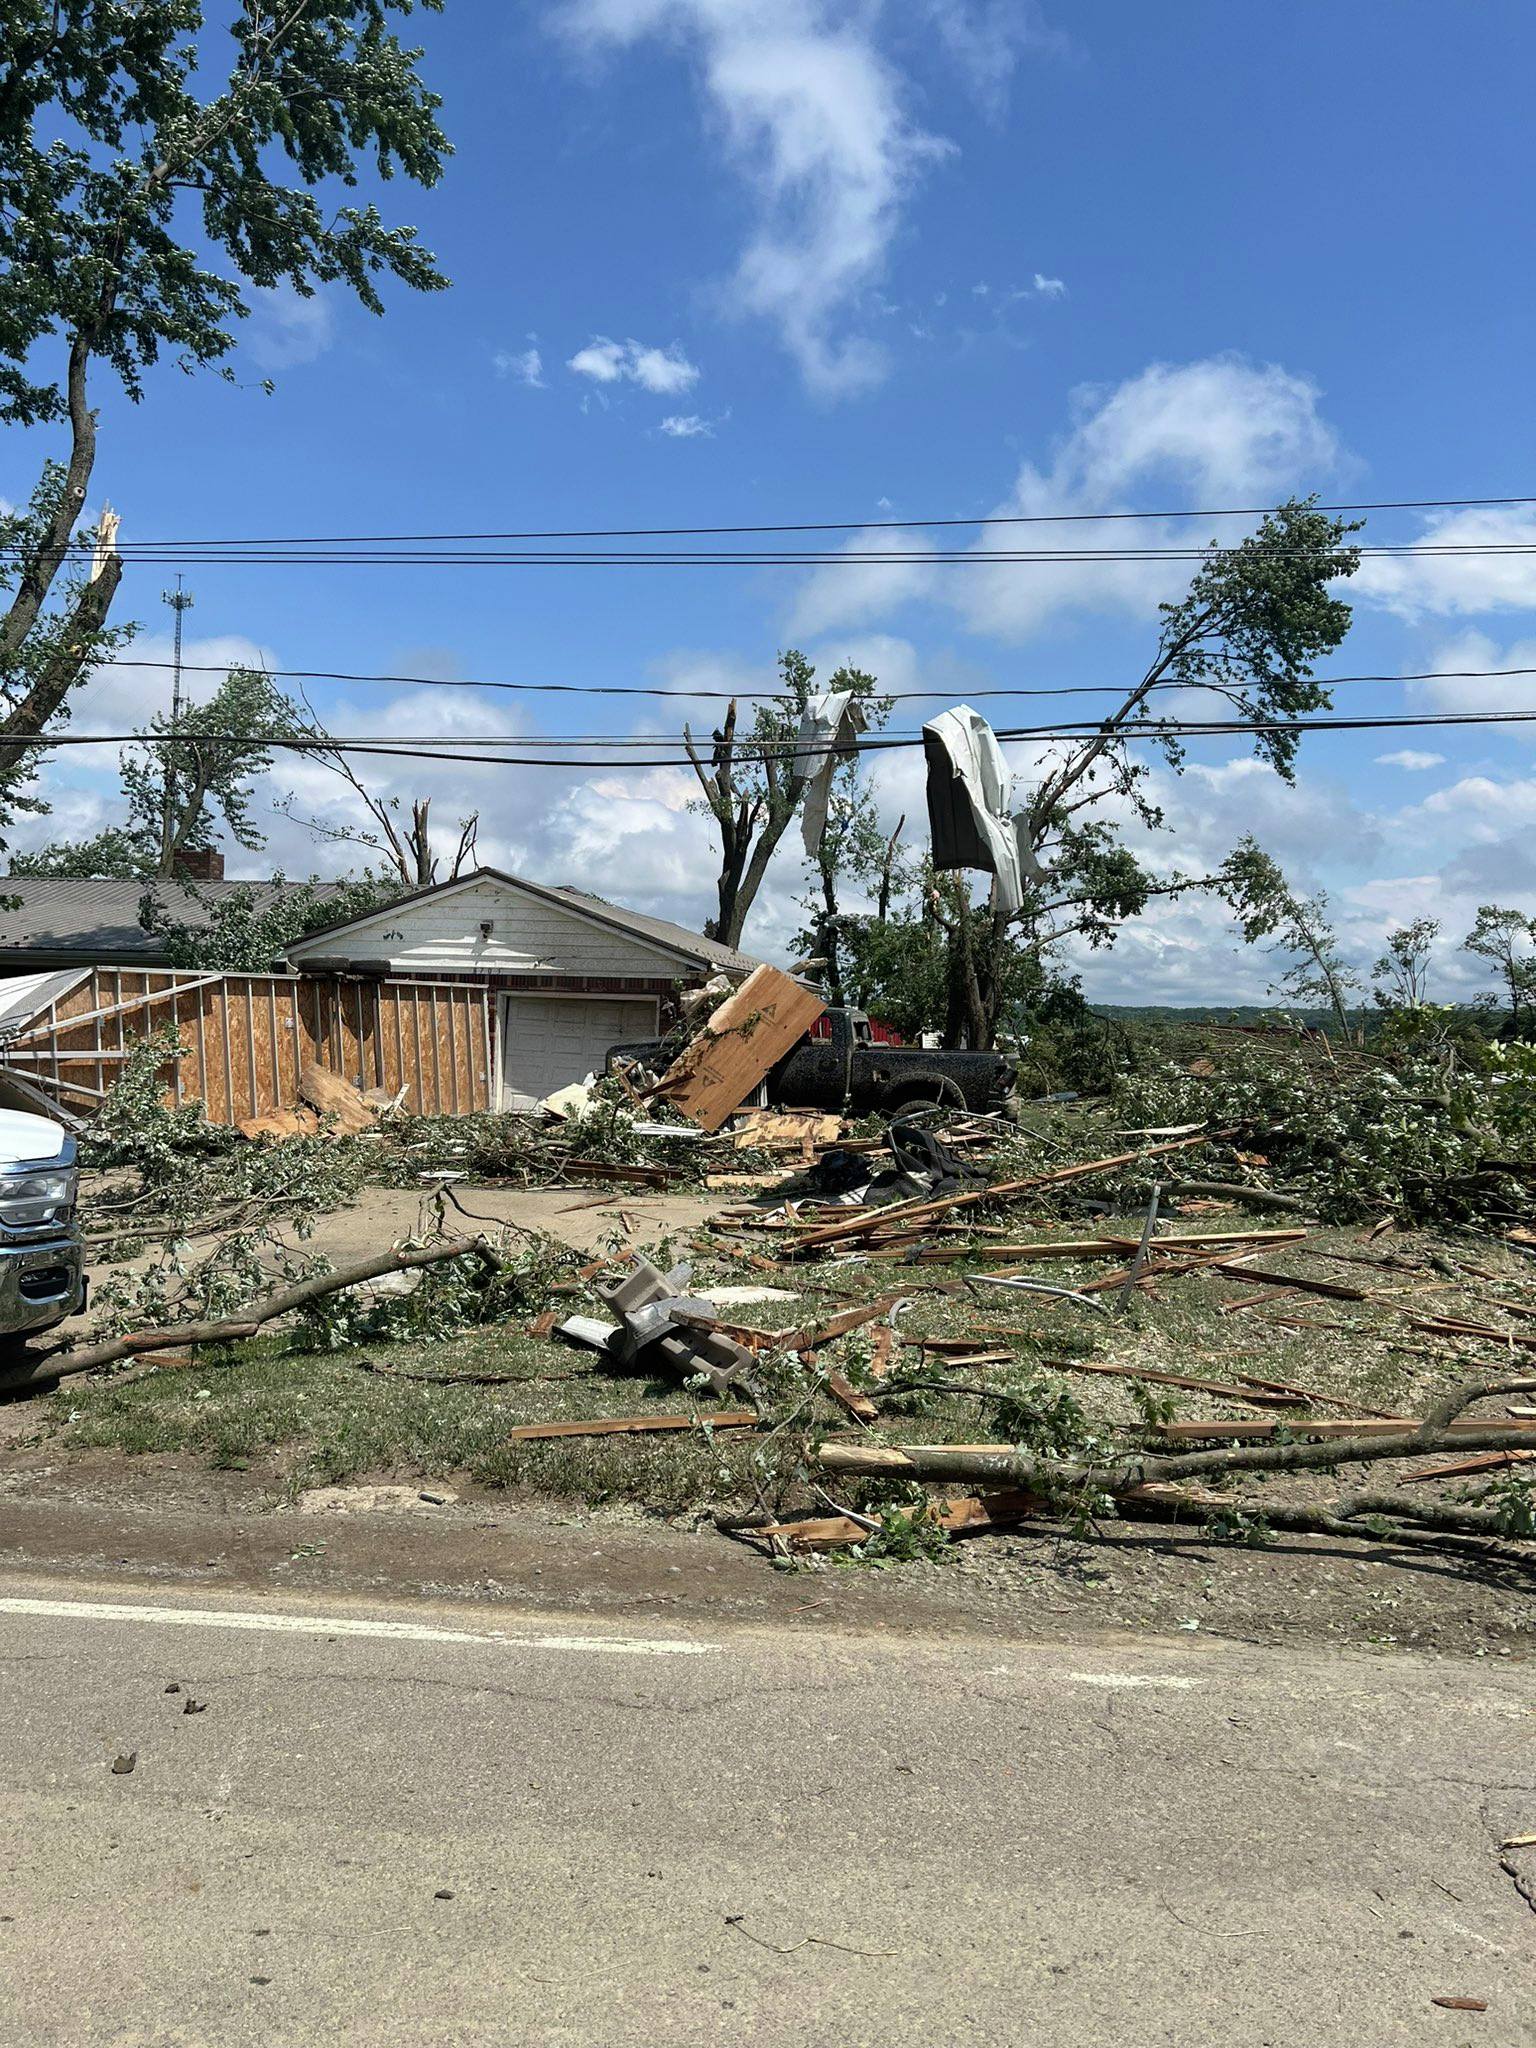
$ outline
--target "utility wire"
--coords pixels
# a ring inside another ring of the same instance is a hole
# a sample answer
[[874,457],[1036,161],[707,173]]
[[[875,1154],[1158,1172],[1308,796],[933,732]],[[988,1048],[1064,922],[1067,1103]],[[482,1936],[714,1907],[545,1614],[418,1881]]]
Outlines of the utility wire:
[[[189,547],[136,552],[121,544],[117,550],[128,564],[302,568],[367,567],[458,569],[640,568],[661,569],[770,568],[798,569],[849,566],[933,567],[1115,566],[1119,565],[1201,563],[1237,550],[1213,545],[1160,549],[890,549],[667,551],[512,551],[465,553],[400,552],[386,549],[369,552],[277,552]],[[1409,543],[1352,549],[1362,559],[1448,558],[1456,560],[1521,557],[1536,553],[1536,541],[1462,544]],[[1315,561],[1319,550],[1255,547],[1246,549],[1249,559]],[[0,550],[0,558],[24,559],[22,550]]]
[[[268,678],[536,694],[564,694],[598,697],[676,698],[707,701],[792,702],[790,694],[782,691],[716,690],[667,687],[505,681],[394,674],[262,668]],[[1346,684],[1402,683],[1444,680],[1484,680],[1534,675],[1536,666],[1391,673],[1367,673],[1309,678],[1324,689]],[[966,699],[1044,698],[1127,693],[1132,685],[1124,681],[1097,685],[1029,686],[991,688],[966,692]],[[954,690],[938,689],[885,692],[877,689],[876,694],[893,702],[955,700]],[[94,673],[104,674],[116,669],[170,670],[173,663],[130,659],[102,663]],[[226,674],[243,663],[195,664],[182,663],[183,673]],[[1151,685],[1154,690],[1190,689],[1200,685],[1171,681]]]
[[[1086,524],[1237,517],[1261,517],[1277,509],[1271,505],[1170,511],[1069,512],[846,521],[600,529],[535,530],[432,534],[295,536],[203,542],[180,540],[145,542],[142,546],[181,549],[206,545],[250,547],[332,545],[381,545],[402,542],[434,543],[725,537],[805,533],[887,531],[1052,524]],[[1483,509],[1536,505],[1536,496],[1451,498],[1399,501],[1361,501],[1320,504],[1313,509],[1325,513]]]
[[[475,752],[450,751],[467,743],[461,737],[439,742],[429,735],[396,736],[280,737],[251,741],[248,736],[196,734],[195,739],[300,753],[333,752],[474,765],[562,767],[691,767],[687,756],[627,760],[613,752],[594,758],[511,754],[499,750],[513,746],[560,745],[560,740],[531,735],[521,739],[477,735]],[[1536,712],[1500,712],[1417,714],[1384,717],[1136,722],[1111,732],[1111,737],[1126,740],[1304,733],[1310,731],[1385,731],[1414,728],[1536,723]],[[130,733],[103,735],[68,734],[42,739],[0,735],[0,748],[52,750],[61,747],[187,744],[188,735]],[[1100,721],[999,730],[998,740],[1013,743],[1082,740],[1111,730]],[[922,745],[921,737],[862,737],[838,754],[905,750]],[[570,744],[601,744],[610,748],[661,747],[676,744],[668,736],[641,743],[624,737],[593,742],[572,737]],[[737,752],[744,761],[794,751],[793,746],[763,748],[741,742]]]

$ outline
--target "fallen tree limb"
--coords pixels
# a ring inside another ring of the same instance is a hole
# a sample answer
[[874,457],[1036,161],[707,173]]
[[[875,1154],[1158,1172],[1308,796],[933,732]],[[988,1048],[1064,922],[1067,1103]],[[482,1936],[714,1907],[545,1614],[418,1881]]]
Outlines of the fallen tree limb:
[[1187,1197],[1233,1198],[1255,1207],[1299,1211],[1307,1206],[1303,1198],[1240,1184],[1198,1180],[1180,1180],[1164,1182],[1164,1192],[1176,1198]]
[[1281,1391],[1259,1383],[1241,1385],[1141,1368],[1136,1366],[1099,1361],[1051,1359],[1044,1362],[1051,1371],[1110,1375],[1142,1382],[1209,1394],[1217,1398],[1257,1405],[1295,1405],[1312,1399],[1298,1389]]
[[188,1323],[127,1334],[79,1349],[37,1354],[20,1372],[0,1378],[0,1391],[10,1391],[72,1378],[125,1358],[193,1345],[226,1343],[254,1336],[264,1325],[326,1295],[389,1274],[475,1254],[494,1266],[500,1261],[485,1238],[472,1236],[418,1247],[398,1247],[353,1264],[316,1275],[258,1301],[238,1315],[214,1321]]
[[1449,1426],[1461,1409],[1480,1399],[1536,1390],[1536,1380],[1509,1382],[1472,1381],[1453,1391],[1417,1428],[1385,1429],[1379,1434],[1333,1437],[1321,1442],[1229,1446],[1172,1455],[1135,1451],[1110,1464],[1092,1465],[1003,1446],[882,1446],[826,1442],[816,1454],[824,1470],[1009,1486],[1048,1494],[1057,1499],[1101,1493],[1116,1497],[1145,1484],[1176,1483],[1236,1472],[1291,1472],[1414,1457],[1440,1450],[1478,1451],[1506,1448],[1512,1428],[1472,1421],[1452,1435]]
[[[1382,1541],[1413,1546],[1431,1544],[1485,1560],[1489,1555],[1487,1539],[1506,1537],[1485,1510],[1441,1510],[1426,1516],[1424,1503],[1392,1494],[1360,1496],[1360,1503],[1337,1503],[1332,1509],[1298,1506],[1154,1484],[1118,1497],[1117,1506],[1135,1515],[1178,1521],[1186,1514],[1197,1523],[1206,1523],[1219,1511],[1246,1513],[1282,1533],[1323,1535],[1359,1542]],[[1403,1524],[1384,1531],[1355,1516],[1385,1519],[1384,1502],[1394,1502],[1391,1512],[1404,1516]]]

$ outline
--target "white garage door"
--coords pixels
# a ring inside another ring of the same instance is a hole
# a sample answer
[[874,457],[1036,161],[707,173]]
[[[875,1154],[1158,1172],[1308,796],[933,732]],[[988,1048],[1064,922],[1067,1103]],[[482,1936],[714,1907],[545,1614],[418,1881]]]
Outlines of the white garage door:
[[659,1026],[655,1000],[615,1000],[508,996],[502,1010],[503,1108],[527,1107],[563,1087],[583,1080],[589,1072],[601,1074],[608,1048],[613,1044],[655,1037]]

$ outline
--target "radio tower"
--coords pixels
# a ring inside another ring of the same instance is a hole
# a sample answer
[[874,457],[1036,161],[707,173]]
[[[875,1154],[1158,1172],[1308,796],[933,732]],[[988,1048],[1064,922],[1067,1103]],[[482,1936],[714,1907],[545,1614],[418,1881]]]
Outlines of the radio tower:
[[[182,671],[183,615],[195,602],[193,594],[183,589],[183,577],[178,573],[175,591],[162,591],[162,600],[174,610],[173,686],[171,731],[173,736],[179,728],[182,706]],[[176,816],[175,805],[175,737],[167,744],[162,773],[162,838],[160,872],[167,876],[172,872]]]

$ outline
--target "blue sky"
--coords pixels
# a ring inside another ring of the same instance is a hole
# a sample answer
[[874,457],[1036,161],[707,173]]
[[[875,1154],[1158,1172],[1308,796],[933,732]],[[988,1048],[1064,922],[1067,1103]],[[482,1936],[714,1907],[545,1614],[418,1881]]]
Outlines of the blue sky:
[[[1249,505],[1310,488],[1333,500],[1515,496],[1533,490],[1527,116],[1536,20],[1517,0],[1454,8],[1408,0],[1254,8],[901,0],[563,0],[549,9],[449,7],[415,22],[457,152],[438,190],[389,187],[383,203],[440,254],[452,292],[392,299],[382,322],[335,296],[260,304],[235,359],[240,386],[161,371],[136,409],[105,388],[96,488],[122,513],[124,539],[715,524]],[[972,564],[934,570],[550,570],[198,567],[189,660],[582,684],[762,687],[780,646],[873,667],[888,687],[949,693],[1135,680],[1155,643],[1155,607],[1189,572]],[[1525,727],[1317,736],[1293,791],[1216,741],[1165,796],[1176,829],[1156,857],[1194,869],[1253,828],[1303,884],[1330,889],[1351,951],[1369,960],[1391,923],[1427,910],[1459,940],[1479,902],[1536,900],[1536,777]],[[485,857],[697,923],[711,905],[713,866],[682,772],[402,769],[397,793],[431,792],[444,821],[478,806]],[[1371,563],[1337,673],[1536,665],[1536,556]],[[671,731],[711,705],[314,685],[313,702],[336,732]],[[1083,966],[1089,991],[1111,1001],[1261,997],[1270,970],[1211,905],[1163,910]],[[1530,684],[1344,685],[1340,710],[1487,709],[1525,703]],[[49,773],[55,835],[88,832],[112,815],[111,765],[72,752]],[[1373,517],[1367,540],[1536,538],[1531,510]],[[76,726],[119,731],[161,701],[164,674],[130,666],[90,684]],[[129,569],[117,615],[142,619],[141,658],[165,659],[164,569]],[[746,938],[771,955],[794,931],[797,860],[785,850]],[[347,857],[274,813],[268,854],[245,868],[333,872]],[[885,808],[921,814],[919,757],[893,754],[876,771]],[[344,795],[308,768],[280,767],[273,787],[334,818]],[[41,442],[14,436],[0,490],[22,496]],[[1447,946],[1438,990],[1462,994],[1476,979]],[[1208,538],[1212,522],[1115,532]],[[1047,706],[987,704],[999,725]],[[1039,757],[1019,747],[1013,765],[1026,788]]]

